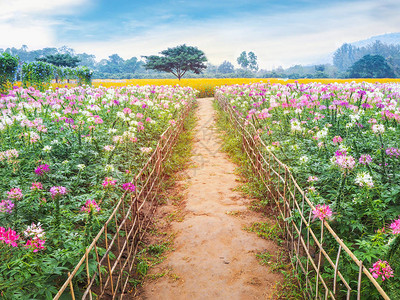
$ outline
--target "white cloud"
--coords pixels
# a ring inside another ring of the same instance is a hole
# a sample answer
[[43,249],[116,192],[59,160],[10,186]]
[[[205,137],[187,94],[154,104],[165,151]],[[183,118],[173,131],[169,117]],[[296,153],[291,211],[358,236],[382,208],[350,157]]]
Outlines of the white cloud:
[[225,21],[218,20],[200,24],[189,23],[184,27],[178,27],[171,25],[156,26],[146,32],[129,37],[116,36],[110,40],[93,43],[78,42],[70,45],[78,50],[93,53],[99,58],[104,58],[113,53],[117,53],[126,58],[136,56],[156,54],[166,48],[185,43],[189,45],[197,46],[205,52],[211,63],[219,64],[226,59],[236,64],[236,59],[241,51],[254,51],[262,68],[272,68],[280,65],[287,67],[296,64],[316,63],[344,43],[359,40],[375,35],[390,32],[400,31],[398,16],[389,13],[387,18],[373,16],[372,12],[376,12],[380,6],[375,2],[338,4],[334,6],[309,10],[300,10],[295,13],[280,12],[272,16],[256,15],[251,16],[246,15],[241,19]]
[[0,47],[17,47],[24,44],[32,48],[50,47],[54,45],[56,38],[55,26],[63,23],[57,17],[75,13],[77,7],[87,4],[88,0],[14,0],[10,1],[0,1]]
[[[400,31],[400,20],[395,12],[400,11],[400,2],[396,0],[387,0],[384,4],[372,0],[335,3],[331,2],[322,8],[306,9],[300,8],[293,12],[278,11],[268,15],[260,13],[242,14],[237,18],[221,18],[214,20],[191,21],[186,19],[184,23],[173,23],[161,25],[152,25],[152,18],[144,22],[133,20],[115,25],[115,34],[112,38],[94,41],[79,41],[79,33],[90,27],[92,33],[101,20],[96,23],[81,23],[73,24],[69,20],[65,28],[77,32],[77,37],[74,41],[60,39],[54,28],[61,23],[56,17],[61,13],[65,15],[71,14],[79,8],[86,7],[89,0],[47,0],[39,1],[16,0],[6,3],[0,1],[0,48],[25,44],[31,47],[59,46],[64,44],[74,48],[78,52],[94,53],[98,59],[105,58],[114,53],[118,53],[126,59],[135,56],[156,54],[164,49],[184,43],[198,47],[205,52],[211,63],[220,64],[224,59],[235,63],[241,51],[255,51],[261,68],[271,68],[281,65],[285,67],[300,63],[304,64],[318,62],[344,43],[364,39],[374,35]],[[118,26],[124,26],[130,33],[119,34]],[[164,15],[167,20],[175,19],[170,15]]]

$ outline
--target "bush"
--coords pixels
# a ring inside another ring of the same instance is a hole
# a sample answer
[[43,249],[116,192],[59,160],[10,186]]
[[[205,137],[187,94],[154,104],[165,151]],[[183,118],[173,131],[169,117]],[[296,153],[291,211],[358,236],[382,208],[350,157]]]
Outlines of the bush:
[[14,81],[14,80],[18,65],[18,60],[19,60],[17,56],[13,56],[7,53],[2,53],[0,56],[0,93],[5,93],[11,86]]
[[54,75],[54,66],[48,63],[43,62],[39,62],[35,61],[37,62],[24,63],[22,67],[22,82],[24,87],[29,87],[31,86],[41,91],[46,90],[50,85],[52,79]]

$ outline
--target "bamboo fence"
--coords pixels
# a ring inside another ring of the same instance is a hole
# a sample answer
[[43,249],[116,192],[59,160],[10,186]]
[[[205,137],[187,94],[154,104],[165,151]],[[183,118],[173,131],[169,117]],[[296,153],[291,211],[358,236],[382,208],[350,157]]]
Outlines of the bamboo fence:
[[[87,248],[85,253],[72,271],[68,273],[68,277],[53,299],[121,299],[129,294],[132,287],[130,280],[135,272],[135,264],[139,243],[151,222],[156,206],[157,199],[163,178],[162,169],[163,164],[168,158],[179,136],[184,129],[184,122],[194,102],[190,102],[185,108],[174,125],[170,125],[162,135],[154,151],[146,163],[133,180],[136,189],[135,193],[124,193],[108,219]],[[77,280],[77,275],[84,272],[83,281],[81,276]]]
[[[252,166],[254,172],[262,182],[268,192],[267,198],[274,200],[280,216],[283,221],[282,226],[286,235],[287,244],[291,257],[293,257],[292,264],[297,273],[301,275],[303,282],[303,294],[308,299],[364,299],[371,295],[365,295],[364,285],[373,285],[382,299],[390,299],[386,293],[364,265],[345,244],[325,220],[312,223],[312,211],[316,208],[296,181],[288,166],[283,163],[270,151],[262,140],[255,138],[258,134],[254,125],[250,122],[245,126],[245,120],[233,109],[228,100],[217,94],[216,99],[229,118],[231,123],[235,128],[242,139],[242,146]],[[345,264],[351,264],[352,269],[359,270],[354,272],[354,278],[346,278],[339,269]],[[330,240],[329,246],[325,241]],[[335,245],[331,247],[334,240]]]

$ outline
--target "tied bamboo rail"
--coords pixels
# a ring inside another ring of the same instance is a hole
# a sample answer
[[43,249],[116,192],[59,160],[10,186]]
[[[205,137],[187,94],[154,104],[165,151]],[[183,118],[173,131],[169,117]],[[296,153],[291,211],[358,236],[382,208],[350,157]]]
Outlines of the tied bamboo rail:
[[[312,212],[315,208],[304,191],[298,184],[287,166],[283,163],[270,151],[262,140],[253,138],[258,134],[255,127],[250,121],[246,127],[243,118],[239,116],[227,100],[219,94],[216,99],[223,110],[228,116],[231,123],[236,128],[242,139],[242,145],[251,163],[253,170],[263,183],[268,191],[268,197],[274,200],[282,220],[290,253],[294,260],[292,264],[296,271],[302,275],[305,281],[304,296],[309,299],[361,299],[363,275],[373,284],[383,299],[390,299],[386,293],[364,265],[343,242],[326,221],[321,221],[320,234],[316,233],[311,227]],[[354,264],[359,271],[356,278],[345,279],[339,268],[340,262],[345,254],[347,260]],[[332,259],[324,248],[324,242],[327,234],[331,235],[337,243],[335,257]],[[357,289],[351,288],[349,281],[357,281]],[[331,268],[322,268],[322,264],[326,261]],[[297,223],[295,214],[300,217]]]
[[[170,125],[162,135],[154,151],[146,163],[136,176],[133,182],[136,187],[136,193],[132,195],[125,192],[116,205],[112,213],[102,228],[87,248],[85,253],[72,271],[68,273],[68,277],[53,299],[59,299],[62,295],[70,294],[71,299],[75,299],[77,291],[82,290],[82,299],[99,299],[103,298],[112,299],[122,299],[129,291],[129,281],[133,272],[139,243],[151,222],[156,206],[156,200],[162,178],[162,164],[168,158],[179,135],[184,129],[184,122],[193,105],[192,101],[186,107],[179,117],[175,125]],[[86,278],[84,282],[73,282],[78,272],[86,272]]]

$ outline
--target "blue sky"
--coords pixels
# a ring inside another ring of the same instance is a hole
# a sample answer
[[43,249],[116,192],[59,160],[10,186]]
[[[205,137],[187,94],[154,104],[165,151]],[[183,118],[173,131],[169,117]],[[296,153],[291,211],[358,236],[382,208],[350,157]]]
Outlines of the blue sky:
[[192,1],[178,0],[153,1],[119,0],[0,0],[0,48],[28,46],[30,50],[45,47],[58,47],[66,45],[75,49],[78,53],[85,52],[96,55],[98,61],[116,52],[125,59],[136,56],[155,54],[167,48],[185,43],[203,50],[211,63],[219,64],[226,59],[236,64],[236,59],[242,51],[253,51],[258,57],[260,67],[269,69],[280,66],[287,67],[298,63],[305,64],[317,63],[326,60],[330,53],[345,42],[351,42],[386,33],[400,32],[400,1],[396,0],[373,1],[315,0],[270,1],[266,0],[241,1],[213,0]]

